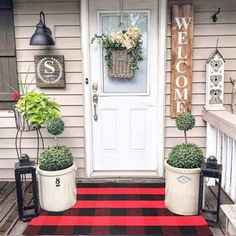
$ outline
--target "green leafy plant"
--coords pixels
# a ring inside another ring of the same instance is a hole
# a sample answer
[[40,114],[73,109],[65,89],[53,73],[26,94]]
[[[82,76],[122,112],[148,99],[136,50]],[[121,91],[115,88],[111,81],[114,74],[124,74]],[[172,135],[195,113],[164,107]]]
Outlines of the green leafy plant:
[[73,156],[71,152],[68,147],[60,145],[53,145],[48,147],[44,150],[43,151],[40,156],[40,164],[39,168],[42,170],[49,171],[53,171],[62,170],[67,168],[73,165]]
[[204,158],[202,150],[195,144],[188,143],[184,143],[176,146],[173,148],[169,156],[168,163],[170,165],[179,168],[196,168],[200,167],[201,163],[202,163]]
[[204,159],[204,156],[202,151],[196,144],[192,144],[187,142],[187,131],[191,129],[195,126],[195,119],[191,114],[187,112],[183,112],[178,115],[176,119],[176,125],[178,129],[184,131],[185,143],[173,147],[169,155],[168,161],[167,161],[169,165],[170,165],[177,168],[184,168],[188,169],[195,168],[201,167],[200,166]]
[[51,134],[55,136],[57,136],[61,134],[64,130],[64,122],[61,118],[53,117],[49,119],[46,124],[47,128],[47,131]]
[[30,125],[36,129],[40,128],[42,124],[46,123],[50,118],[54,117],[58,118],[61,117],[59,109],[60,107],[58,103],[52,99],[47,97],[42,93],[33,91],[34,92],[29,92],[25,94],[19,98],[16,104],[16,107],[22,114],[27,120]]
[[111,68],[112,66],[112,50],[116,49],[119,50],[126,50],[128,54],[130,54],[132,59],[130,60],[131,68],[134,70],[138,69],[138,62],[143,61],[144,59],[142,52],[142,43],[143,43],[141,38],[142,36],[140,31],[137,26],[132,26],[127,29],[127,30],[115,32],[109,35],[104,35],[106,34],[99,35],[95,34],[95,36],[91,39],[91,43],[92,43],[96,40],[97,40],[102,43],[102,47],[106,50],[105,60],[107,67]]
[[73,165],[73,156],[69,148],[63,145],[58,145],[57,138],[57,136],[64,132],[64,122],[61,118],[54,116],[52,116],[52,117],[48,119],[46,124],[48,132],[53,135],[55,136],[56,144],[57,145],[52,145],[48,147],[41,153],[39,161],[40,164],[39,167],[41,170],[50,171],[55,171],[65,169]]
[[184,113],[180,113],[176,118],[176,125],[179,130],[184,131],[185,141],[186,144],[187,142],[187,131],[191,130],[195,125],[195,119],[191,113],[187,112],[182,112]]

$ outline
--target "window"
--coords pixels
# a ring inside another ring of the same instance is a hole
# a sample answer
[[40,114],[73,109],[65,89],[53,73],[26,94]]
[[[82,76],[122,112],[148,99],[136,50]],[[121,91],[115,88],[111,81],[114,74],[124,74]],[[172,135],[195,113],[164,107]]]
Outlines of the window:
[[18,91],[18,85],[16,65],[15,39],[14,32],[14,22],[13,11],[12,0],[1,0],[0,3],[0,61],[0,109],[11,109],[14,102],[11,96],[12,91],[11,87]]
[[130,93],[128,94],[135,93],[147,93],[148,91],[147,61],[148,51],[147,53],[148,35],[148,16],[149,18],[148,12],[139,11],[133,12],[130,11],[123,14],[123,21],[120,27],[120,13],[100,13],[100,28],[101,33],[107,34],[111,34],[113,32],[120,31],[126,29],[131,26],[138,26],[142,33],[143,47],[143,53],[145,60],[138,64],[139,69],[135,71],[135,77],[132,79],[121,79],[109,78],[106,71],[107,69],[103,59],[103,92],[106,93]]

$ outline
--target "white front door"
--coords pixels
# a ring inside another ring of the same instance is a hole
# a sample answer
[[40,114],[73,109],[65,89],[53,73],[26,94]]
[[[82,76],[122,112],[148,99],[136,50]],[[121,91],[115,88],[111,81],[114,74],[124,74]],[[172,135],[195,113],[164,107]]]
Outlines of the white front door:
[[[90,47],[90,72],[91,76],[90,91],[91,100],[92,152],[92,172],[94,176],[158,176],[158,160],[159,158],[157,149],[158,129],[163,129],[163,124],[158,123],[157,97],[158,89],[158,0],[124,0],[121,6],[121,1],[115,0],[89,0],[89,29],[90,39],[96,34],[101,35],[102,33],[109,34],[115,31],[122,30],[134,25],[138,26],[142,33],[144,61],[139,63],[139,68],[132,79],[116,78],[112,78],[108,77],[105,63],[103,57],[103,51],[100,43],[93,43]],[[94,94],[96,99],[96,94],[98,99],[93,102]],[[96,109],[97,120],[94,119]]]

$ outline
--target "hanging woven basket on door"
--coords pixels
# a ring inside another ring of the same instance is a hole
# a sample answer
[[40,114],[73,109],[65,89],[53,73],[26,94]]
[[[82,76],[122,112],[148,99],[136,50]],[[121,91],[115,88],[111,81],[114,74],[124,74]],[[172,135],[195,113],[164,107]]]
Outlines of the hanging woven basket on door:
[[102,48],[105,49],[105,57],[104,57],[107,68],[108,77],[113,78],[133,78],[136,70],[139,69],[138,63],[144,60],[142,49],[142,44],[143,44],[141,32],[137,26],[131,26],[125,30],[121,31],[117,31],[110,34],[105,34],[99,35],[95,34],[95,36],[91,40],[91,44],[96,40],[102,44]]
[[112,51],[112,66],[108,68],[108,75],[109,77],[118,78],[133,78],[134,76],[134,71],[131,67],[131,65],[130,61],[132,60],[132,56],[126,52],[128,51],[126,50],[121,50],[115,49],[113,50]]

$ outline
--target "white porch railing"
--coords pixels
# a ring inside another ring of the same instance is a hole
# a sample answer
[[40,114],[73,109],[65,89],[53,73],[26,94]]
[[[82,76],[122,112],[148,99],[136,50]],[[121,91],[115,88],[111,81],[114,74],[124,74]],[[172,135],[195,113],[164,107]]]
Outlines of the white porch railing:
[[222,164],[222,186],[221,186],[231,199],[236,203],[236,115],[226,111],[205,111],[204,109],[202,118],[207,122],[207,141],[206,146],[207,144],[206,156],[214,155],[217,159],[219,164]]

